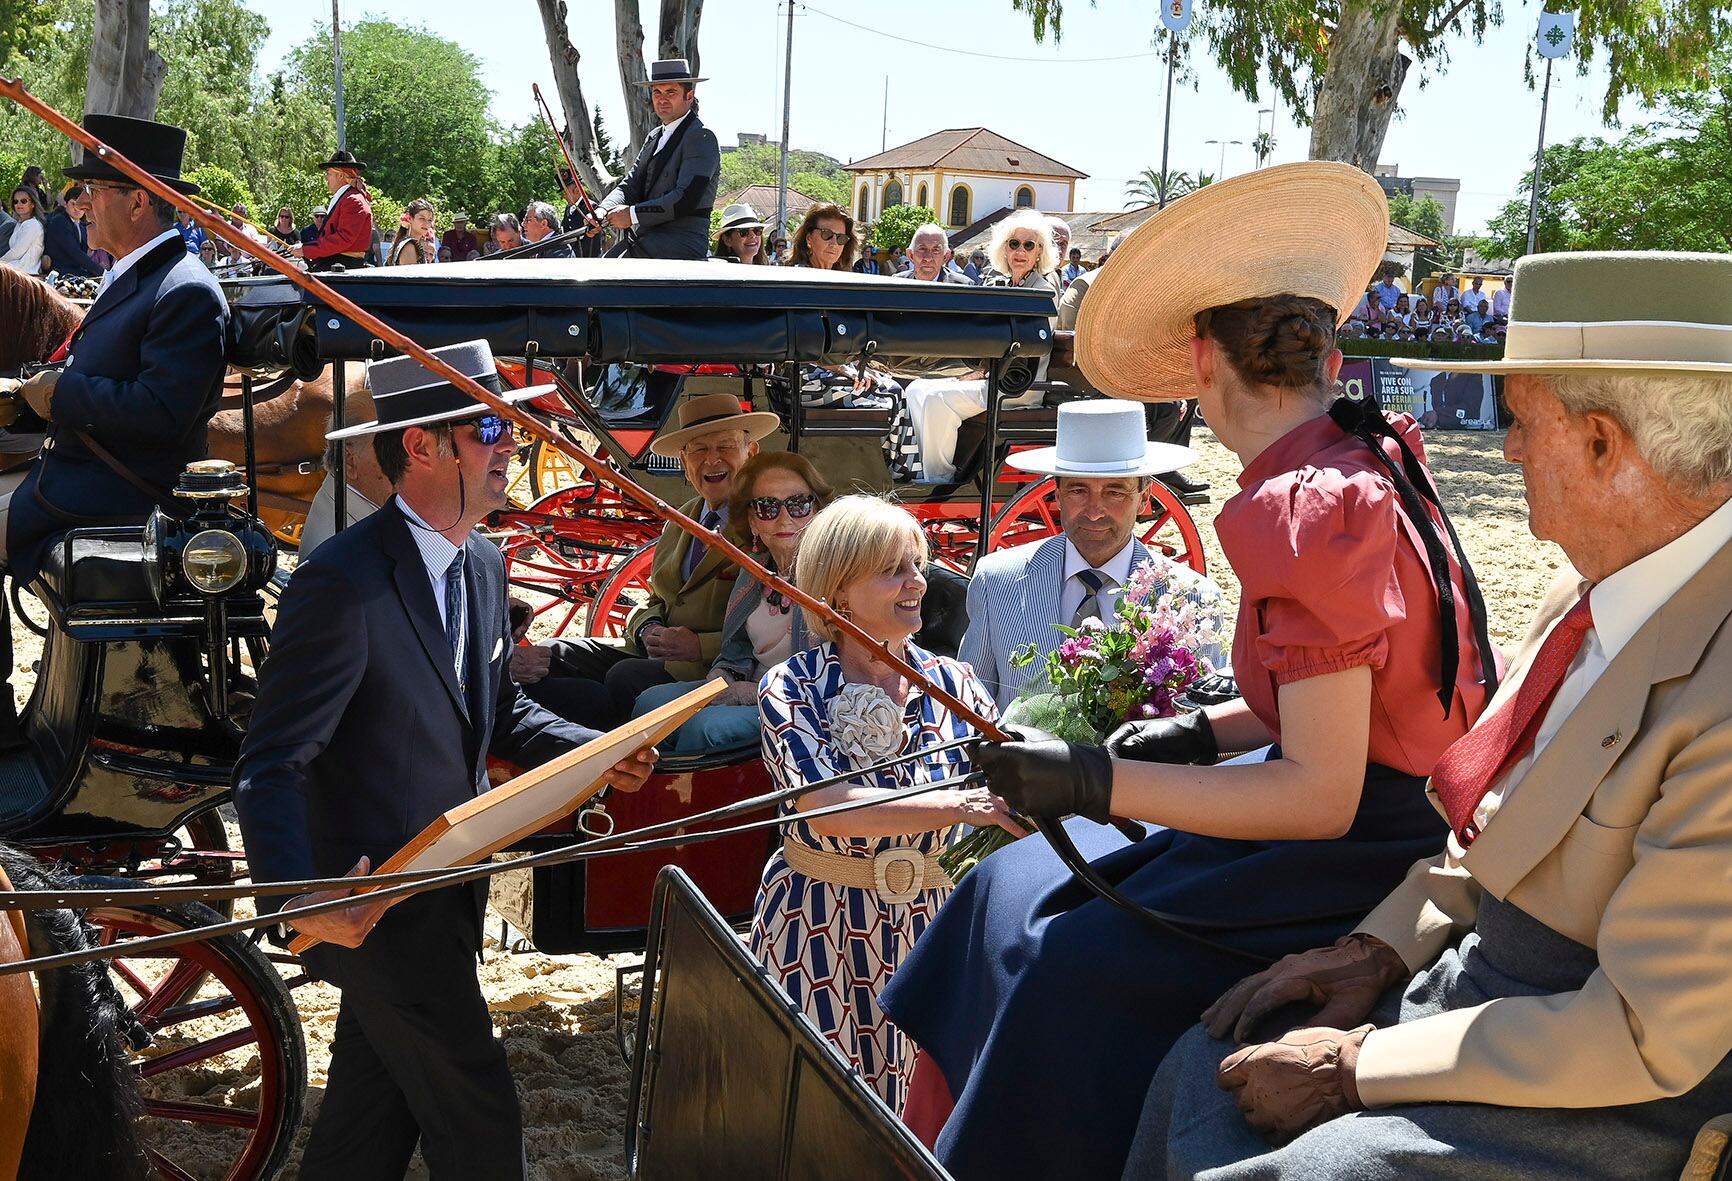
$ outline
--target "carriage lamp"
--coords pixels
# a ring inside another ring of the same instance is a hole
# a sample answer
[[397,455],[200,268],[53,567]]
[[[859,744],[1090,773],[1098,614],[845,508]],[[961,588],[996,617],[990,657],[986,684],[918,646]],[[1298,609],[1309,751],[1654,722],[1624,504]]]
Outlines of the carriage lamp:
[[171,517],[158,508],[146,523],[143,541],[147,577],[154,597],[160,602],[184,587],[208,597],[259,589],[267,583],[276,567],[276,547],[260,522],[231,507],[231,502],[248,493],[242,474],[232,462],[220,460],[195,461],[185,469],[174,491],[176,498],[192,503],[194,512],[183,520]]

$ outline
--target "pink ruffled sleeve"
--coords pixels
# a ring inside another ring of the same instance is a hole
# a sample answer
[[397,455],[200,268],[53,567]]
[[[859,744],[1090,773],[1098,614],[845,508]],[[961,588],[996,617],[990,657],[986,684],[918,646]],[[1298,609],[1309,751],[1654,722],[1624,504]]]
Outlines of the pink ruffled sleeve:
[[1381,669],[1388,660],[1388,630],[1406,617],[1406,604],[1394,570],[1400,532],[1399,507],[1394,489],[1374,474],[1303,469],[1276,487],[1267,486],[1258,493],[1260,516],[1269,523],[1265,543],[1241,578],[1246,603],[1257,603],[1259,619],[1255,656],[1280,685],[1361,666]]

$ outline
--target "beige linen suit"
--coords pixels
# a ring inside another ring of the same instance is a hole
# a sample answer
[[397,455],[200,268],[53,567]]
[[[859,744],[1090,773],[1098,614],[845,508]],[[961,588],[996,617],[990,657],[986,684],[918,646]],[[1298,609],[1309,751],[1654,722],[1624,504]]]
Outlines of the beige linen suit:
[[[641,655],[641,645],[637,638],[640,628],[655,620],[671,627],[688,627],[698,635],[702,653],[700,661],[667,661],[666,670],[675,681],[704,680],[720,648],[722,625],[727,604],[740,569],[717,548],[708,548],[687,579],[680,574],[693,541],[692,536],[670,523],[655,545],[650,580],[650,598],[633,612],[626,626],[632,649]],[[706,507],[701,497],[696,497],[681,506],[681,513],[698,520]]]
[[[1476,1102],[1518,1107],[1599,1108],[1676,1096],[1696,1085],[1732,1051],[1732,626],[1732,546],[1725,546],[1649,619],[1603,672],[1476,841],[1465,852],[1452,836],[1445,854],[1415,866],[1407,878],[1358,928],[1388,942],[1416,972],[1472,927],[1482,890],[1511,904],[1561,934],[1597,950],[1599,966],[1578,992],[1508,998],[1376,1030],[1364,1043],[1355,1078],[1367,1107],[1430,1101]],[[1569,570],[1546,600],[1488,713],[1518,690],[1542,638],[1581,593],[1582,583]]]

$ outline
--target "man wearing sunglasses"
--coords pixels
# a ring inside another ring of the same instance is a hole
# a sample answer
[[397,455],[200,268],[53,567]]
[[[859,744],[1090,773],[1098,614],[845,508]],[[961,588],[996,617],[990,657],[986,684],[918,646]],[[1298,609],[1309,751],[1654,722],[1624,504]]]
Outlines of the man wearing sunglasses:
[[[487,755],[535,767],[597,736],[527,700],[508,673],[512,642],[501,553],[472,530],[488,512],[505,506],[508,469],[517,445],[509,424],[408,357],[368,365],[377,420],[331,434],[370,442],[394,493],[378,511],[325,543],[298,567],[282,600],[253,715],[236,769],[234,798],[256,881],[366,875],[420,833],[434,818],[488,790]],[[417,1145],[435,1177],[522,1178],[525,1168],[522,1122],[506,1057],[497,1043],[475,973],[487,887],[477,883],[420,894],[388,909],[368,901],[295,922],[296,929],[322,940],[303,959],[313,974],[338,986],[342,996],[325,1096],[301,1165],[304,1179],[403,1177]],[[485,340],[437,349],[441,359],[498,393],[499,381]],[[649,751],[618,763],[604,775],[611,786],[632,792],[641,787],[655,760]],[[513,403],[544,395],[544,386],[501,394]],[[340,890],[299,896],[300,903],[348,897]]]

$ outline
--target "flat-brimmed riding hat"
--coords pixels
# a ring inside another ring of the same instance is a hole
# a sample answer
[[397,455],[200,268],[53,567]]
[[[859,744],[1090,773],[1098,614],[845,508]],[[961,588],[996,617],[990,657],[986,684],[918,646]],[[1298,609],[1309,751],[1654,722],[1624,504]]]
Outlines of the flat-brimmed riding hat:
[[[377,419],[327,433],[326,438],[333,440],[478,417],[494,412],[453,384],[424,367],[412,357],[401,356],[368,363],[366,373]],[[434,355],[512,405],[545,395],[558,387],[549,384],[519,389],[503,389],[487,340],[475,340],[432,349]]]
[[1198,460],[1198,454],[1187,447],[1148,441],[1145,436],[1146,424],[1142,406],[1125,402],[1101,399],[1060,404],[1057,415],[1056,445],[1011,453],[1005,462],[1020,470],[1051,476],[1100,479],[1152,476],[1181,469]]
[[339,149],[329,159],[314,166],[316,170],[339,169],[349,169],[363,174],[367,168],[366,163],[357,159],[348,149]]
[[[107,114],[90,114],[83,119],[85,129],[159,180],[180,192],[191,195],[202,191],[199,185],[180,178],[188,132],[179,127],[154,121]],[[130,185],[135,181],[106,161],[87,151],[81,162],[63,170],[67,178],[83,181],[109,181]]]
[[722,213],[718,233],[747,229],[765,229],[764,224],[752,207],[742,202],[726,206]]
[[665,457],[676,457],[687,443],[698,436],[719,430],[733,429],[742,430],[754,441],[764,438],[781,426],[780,416],[770,412],[742,411],[739,397],[732,392],[701,393],[684,399],[676,407],[673,429],[658,435],[650,444],[653,453]]
[[664,83],[675,82],[695,83],[709,80],[692,74],[688,59],[682,58],[656,60],[652,64],[647,78],[634,84],[640,86],[651,86]]
[[1197,312],[1246,300],[1288,294],[1316,298],[1337,310],[1337,326],[1347,319],[1384,254],[1388,240],[1387,200],[1375,180],[1359,169],[1339,162],[1312,161],[1274,166],[1216,182],[1178,199],[1128,235],[1113,253],[1111,265],[1097,270],[1081,307],[1076,336],[1076,361],[1093,386],[1116,397],[1148,402],[1194,397],[1190,350]]
[[1530,256],[1517,262],[1514,274],[1522,280],[1522,293],[1512,294],[1502,360],[1391,359],[1398,365],[1429,370],[1502,374],[1598,371],[1675,372],[1732,375],[1732,255],[1672,252],[1584,252]]

